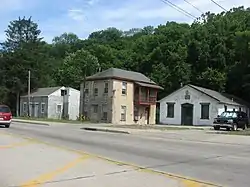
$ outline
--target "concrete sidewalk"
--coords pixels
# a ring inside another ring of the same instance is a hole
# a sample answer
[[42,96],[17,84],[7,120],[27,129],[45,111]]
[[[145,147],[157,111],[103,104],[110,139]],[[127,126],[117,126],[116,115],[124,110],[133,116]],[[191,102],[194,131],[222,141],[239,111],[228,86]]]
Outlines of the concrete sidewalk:
[[152,132],[150,133],[157,132],[172,131],[176,131],[183,130],[181,131],[188,130],[209,130],[212,128],[208,126],[203,127],[187,126],[182,126],[164,125],[160,125],[146,126],[142,126],[128,125],[124,126],[115,125],[104,123],[62,123],[58,122],[42,121],[29,120],[17,119],[13,119],[14,124],[15,123],[22,123],[33,124],[50,126],[59,125],[76,126],[80,126],[82,130],[93,131],[97,131],[114,133],[133,134],[147,132]]
[[153,170],[142,168],[132,165],[105,159],[96,155],[92,155],[47,144],[31,139],[26,139],[9,134],[0,133],[0,152],[2,160],[10,160],[10,162],[2,162],[0,165],[0,170],[3,171],[0,176],[0,182],[1,186],[16,186],[25,187],[38,186],[40,185],[48,187],[66,187],[70,186],[79,187],[85,186],[100,187],[106,186],[111,187],[150,187],[154,186],[161,187],[184,187],[195,186],[199,187],[216,186],[218,185],[209,184],[204,182],[191,180],[186,178],[159,172]]

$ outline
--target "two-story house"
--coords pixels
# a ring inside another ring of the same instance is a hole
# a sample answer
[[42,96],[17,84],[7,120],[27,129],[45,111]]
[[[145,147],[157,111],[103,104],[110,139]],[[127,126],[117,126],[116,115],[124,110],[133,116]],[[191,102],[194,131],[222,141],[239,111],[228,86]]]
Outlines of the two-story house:
[[91,121],[102,122],[117,124],[155,124],[156,112],[156,108],[157,94],[158,90],[162,88],[143,74],[136,72],[128,71],[120,69],[115,68],[111,68],[86,78],[85,90],[83,84],[81,85],[80,108],[81,113],[88,117]]

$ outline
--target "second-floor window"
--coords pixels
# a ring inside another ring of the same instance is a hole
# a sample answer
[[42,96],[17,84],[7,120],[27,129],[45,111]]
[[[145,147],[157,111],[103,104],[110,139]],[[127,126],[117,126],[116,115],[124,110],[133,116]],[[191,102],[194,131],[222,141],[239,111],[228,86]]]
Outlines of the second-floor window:
[[108,86],[109,86],[108,82],[105,82],[104,89],[104,93],[107,94],[108,92]]
[[126,82],[122,82],[122,95],[127,95],[127,83]]

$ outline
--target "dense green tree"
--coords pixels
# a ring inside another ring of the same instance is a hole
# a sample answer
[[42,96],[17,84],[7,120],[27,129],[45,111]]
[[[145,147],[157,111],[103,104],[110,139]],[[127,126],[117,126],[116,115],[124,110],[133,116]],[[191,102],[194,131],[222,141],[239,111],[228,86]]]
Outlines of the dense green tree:
[[51,44],[42,41],[41,32],[38,28],[38,25],[29,18],[20,18],[11,22],[6,31],[6,40],[2,45],[2,50],[0,53],[0,102],[6,102],[15,106],[11,102],[15,101],[17,95],[24,92],[27,88],[27,80],[28,70],[30,69],[32,73],[32,88],[56,85],[78,88],[85,77],[94,73],[99,70],[103,70],[113,67],[121,68],[134,71],[140,71],[165,88],[158,96],[162,97],[180,87],[181,85],[190,83],[238,96],[250,102],[250,8],[239,7],[217,14],[207,12],[191,24],[182,24],[174,22],[168,22],[157,27],[148,26],[143,28],[133,28],[127,31],[122,31],[113,27],[91,33],[88,38],[83,40],[73,33],[64,33],[59,36],[55,36]]
[[99,71],[99,66],[98,59],[89,52],[85,50],[79,50],[74,53],[72,53],[65,57],[65,58],[62,65],[58,68],[57,75],[57,81],[60,85],[69,86],[78,89],[80,88],[80,84],[83,82],[86,77],[86,76],[90,76],[90,75]]

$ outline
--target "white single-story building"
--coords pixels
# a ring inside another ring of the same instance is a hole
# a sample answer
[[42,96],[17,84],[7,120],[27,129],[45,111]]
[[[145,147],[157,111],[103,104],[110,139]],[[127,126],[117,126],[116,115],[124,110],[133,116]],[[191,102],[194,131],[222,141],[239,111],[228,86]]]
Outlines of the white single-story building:
[[220,93],[216,91],[192,85],[189,84],[177,90],[171,94],[158,101],[160,104],[160,118],[159,120],[161,124],[178,125],[212,125],[215,117],[216,117],[225,111],[241,111],[245,112],[249,115],[249,105],[242,100],[234,96],[228,94]]

